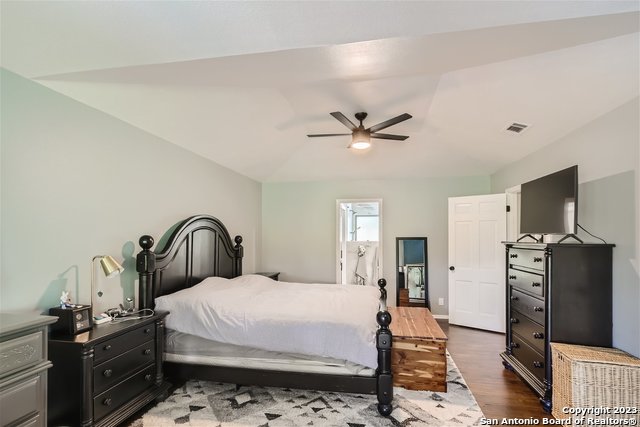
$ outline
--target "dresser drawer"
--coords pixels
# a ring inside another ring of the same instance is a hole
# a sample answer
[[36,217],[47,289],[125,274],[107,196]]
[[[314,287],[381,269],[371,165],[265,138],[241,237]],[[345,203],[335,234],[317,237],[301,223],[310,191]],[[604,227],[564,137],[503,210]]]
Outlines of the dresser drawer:
[[519,266],[544,271],[544,251],[542,250],[509,248],[508,261],[509,265]]
[[545,290],[544,276],[515,269],[509,267],[508,278],[509,285],[519,288],[529,293],[540,296],[544,296]]
[[545,303],[544,301],[531,296],[512,288],[511,293],[511,307],[540,324],[545,326],[545,314],[544,309]]
[[94,352],[94,359],[95,363],[99,363],[104,360],[116,356],[125,352],[133,346],[145,341],[150,340],[155,338],[155,327],[151,323],[119,336],[96,345]]
[[42,362],[45,358],[44,349],[44,335],[42,331],[38,331],[30,334],[8,340],[0,343],[0,377],[6,376]]
[[137,396],[143,391],[153,385],[155,380],[155,366],[152,365],[126,378],[114,387],[96,396],[93,401],[94,420],[98,420],[110,413],[114,412],[118,408],[133,398]]
[[544,327],[534,322],[518,311],[512,310],[510,319],[511,323],[512,331],[516,333],[525,340],[533,347],[541,353],[544,353],[545,347]]
[[123,354],[94,367],[93,371],[94,393],[100,393],[141,367],[155,360],[155,341],[148,341],[134,348]]
[[543,355],[539,353],[531,347],[523,340],[514,333],[512,336],[512,341],[511,352],[516,359],[529,371],[542,383],[544,382],[545,374],[545,359]]
[[23,425],[26,421],[26,425],[35,425],[44,426],[44,422],[43,417],[40,411],[44,404],[43,400],[46,384],[44,374],[40,374],[13,384],[0,390],[0,426],[17,425]]

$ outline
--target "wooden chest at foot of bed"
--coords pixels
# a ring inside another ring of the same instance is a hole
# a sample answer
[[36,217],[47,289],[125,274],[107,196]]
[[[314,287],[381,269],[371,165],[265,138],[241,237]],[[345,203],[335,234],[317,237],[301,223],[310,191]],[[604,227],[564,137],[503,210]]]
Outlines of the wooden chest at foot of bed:
[[392,357],[392,363],[393,385],[412,390],[447,391],[446,375],[447,371],[446,356],[446,346],[447,338],[427,308],[409,307],[389,307],[392,318],[391,329],[393,334]]

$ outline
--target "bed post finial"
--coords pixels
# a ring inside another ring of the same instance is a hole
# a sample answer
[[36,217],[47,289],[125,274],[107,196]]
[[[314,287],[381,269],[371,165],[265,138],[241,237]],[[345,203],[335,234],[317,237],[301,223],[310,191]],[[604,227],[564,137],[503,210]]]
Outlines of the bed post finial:
[[139,293],[138,291],[139,305],[139,309],[147,308],[151,308],[152,303],[151,278],[155,270],[156,254],[150,249],[154,244],[154,240],[152,236],[148,235],[144,235],[140,237],[139,241],[142,251],[138,253],[136,260],[136,269],[139,274]]
[[386,279],[381,279],[377,282],[380,289],[380,311],[377,313],[376,320],[379,326],[376,335],[376,345],[378,353],[377,384],[377,395],[378,403],[377,408],[379,413],[384,416],[390,415],[393,409],[391,404],[393,397],[393,383],[391,367],[391,358],[392,334],[389,328],[392,318],[387,309],[386,298],[387,300]]
[[235,264],[236,276],[242,276],[242,265],[243,251],[243,247],[241,244],[243,240],[242,236],[236,235],[234,239],[236,244],[234,247],[235,253],[236,251]]

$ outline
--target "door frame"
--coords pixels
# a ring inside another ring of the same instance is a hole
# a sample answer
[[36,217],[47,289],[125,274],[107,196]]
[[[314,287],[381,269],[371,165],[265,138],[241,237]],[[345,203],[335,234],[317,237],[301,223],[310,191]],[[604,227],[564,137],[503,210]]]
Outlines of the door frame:
[[[377,277],[382,279],[383,275],[383,198],[375,199],[336,199],[336,242],[335,244],[336,248],[335,257],[336,283],[342,284],[341,253],[341,224],[342,220],[341,211],[341,203],[369,203],[378,202],[378,208],[379,225],[378,230],[379,234],[378,249],[378,256]],[[347,234],[346,227],[343,231]]]

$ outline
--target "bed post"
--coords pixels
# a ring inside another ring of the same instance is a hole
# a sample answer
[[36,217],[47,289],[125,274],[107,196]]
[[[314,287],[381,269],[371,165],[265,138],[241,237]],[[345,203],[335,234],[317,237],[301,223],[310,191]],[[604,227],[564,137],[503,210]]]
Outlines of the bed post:
[[376,345],[378,353],[377,384],[377,395],[378,403],[377,408],[379,413],[384,416],[390,415],[393,409],[391,404],[393,397],[393,383],[391,367],[391,358],[392,336],[389,326],[392,320],[390,313],[387,310],[387,302],[386,279],[381,279],[377,282],[380,289],[380,310],[377,314],[376,319],[379,326],[376,335]]
[[242,276],[242,265],[243,251],[243,247],[241,244],[243,240],[242,236],[238,235],[234,237],[235,244],[234,249],[236,253],[236,257],[234,259],[235,266],[234,267],[236,276]]
[[142,235],[139,241],[142,251],[137,254],[136,263],[136,269],[139,274],[139,286],[138,299],[139,309],[151,308],[153,299],[151,279],[152,275],[155,270],[155,266],[156,256],[154,252],[150,250],[154,243],[152,236],[146,235]]

